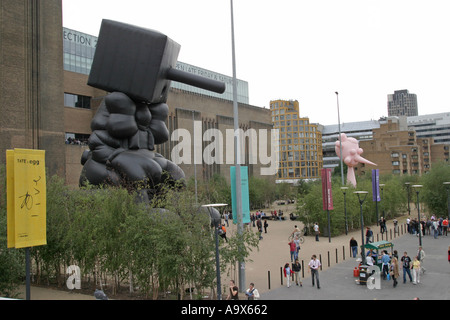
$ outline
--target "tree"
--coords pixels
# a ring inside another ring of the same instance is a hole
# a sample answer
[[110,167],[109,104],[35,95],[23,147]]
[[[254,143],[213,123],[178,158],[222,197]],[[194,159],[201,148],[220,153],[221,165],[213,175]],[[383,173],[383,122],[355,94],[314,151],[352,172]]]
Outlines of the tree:
[[442,162],[433,165],[432,170],[427,174],[423,175],[420,181],[423,185],[423,187],[420,192],[420,200],[424,202],[430,211],[432,213],[439,216],[443,216],[446,215],[448,209],[447,206],[447,191],[443,184],[445,182],[450,182],[450,164]]
[[11,298],[16,297],[19,286],[20,285],[25,274],[25,258],[24,251],[19,249],[7,249],[7,221],[6,198],[6,171],[4,165],[0,165],[0,190],[3,192],[0,192],[0,295]]

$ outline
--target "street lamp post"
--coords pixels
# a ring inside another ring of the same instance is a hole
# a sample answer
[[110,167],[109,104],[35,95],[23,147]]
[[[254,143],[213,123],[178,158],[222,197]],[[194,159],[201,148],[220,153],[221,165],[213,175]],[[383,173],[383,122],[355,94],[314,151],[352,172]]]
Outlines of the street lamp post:
[[413,185],[412,187],[415,189],[417,197],[417,203],[418,215],[418,219],[419,227],[418,225],[419,231],[419,246],[422,246],[422,238],[421,234],[422,234],[421,230],[421,226],[420,221],[421,221],[420,214],[420,207],[419,196],[420,188],[424,187],[421,185]]
[[383,191],[385,186],[385,184],[380,184],[379,187],[380,185],[381,193],[381,197],[382,213],[383,217],[386,218],[385,215],[384,205],[383,200],[384,195]]
[[337,100],[338,121],[338,127],[340,146],[340,156],[341,182],[343,186],[344,184],[344,179],[343,168],[342,149],[341,129],[340,124],[340,120],[339,103],[339,99],[338,92],[335,92]]
[[210,204],[201,206],[207,208],[210,215],[211,220],[211,224],[214,228],[215,238],[215,247],[216,245],[215,252],[216,267],[217,287],[217,296],[218,300],[222,300],[222,296],[220,271],[219,250],[219,243],[218,234],[219,228],[221,221],[220,214],[216,208],[217,207],[222,207],[229,206],[226,204]]
[[346,192],[348,188],[349,187],[341,187],[340,189],[342,190],[344,197],[344,207],[345,223],[345,233],[347,236],[348,232],[348,222],[347,218],[346,201]]
[[447,208],[448,210],[447,217],[450,217],[450,182],[443,182],[444,186],[446,187],[447,193]]
[[362,205],[366,198],[368,193],[367,191],[355,191],[354,194],[357,194],[360,205],[360,214],[361,234],[362,241],[361,256],[362,260],[360,264],[365,265],[366,261],[365,253],[364,236],[364,225],[363,212]]
[[406,182],[405,184],[407,189],[407,193],[408,207],[408,215],[410,215],[410,187],[411,183],[410,182]]
[[[234,9],[233,0],[230,0],[231,16],[231,29],[232,51],[232,58],[233,80],[232,84],[233,88],[233,107],[234,129],[234,155],[235,159],[236,195],[236,213],[234,211],[232,215],[236,214],[237,219],[237,234],[241,237],[244,233],[243,216],[241,182],[241,148],[240,143],[239,120],[238,102],[237,93],[237,80],[236,65],[235,42],[234,17]],[[239,279],[239,289],[243,292],[245,285],[245,263],[243,259],[239,263],[239,269],[238,273]],[[241,239],[238,250],[243,251],[244,244],[243,244]]]

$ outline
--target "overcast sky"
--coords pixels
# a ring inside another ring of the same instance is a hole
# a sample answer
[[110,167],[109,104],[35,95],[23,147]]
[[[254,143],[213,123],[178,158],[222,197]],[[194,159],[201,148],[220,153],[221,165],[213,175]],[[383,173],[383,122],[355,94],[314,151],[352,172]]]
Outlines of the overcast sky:
[[[397,90],[407,89],[418,96],[419,115],[446,112],[450,112],[450,0],[234,0],[234,13],[237,77],[249,83],[250,104],[268,108],[272,99],[298,100],[300,104],[300,116],[309,118],[311,122],[327,125],[338,123],[336,91],[339,91],[340,122],[366,121],[387,115],[387,95]],[[231,17],[230,0],[63,0],[63,26],[98,37],[102,19],[110,19],[160,31],[181,45],[180,61],[223,74],[232,76]]]

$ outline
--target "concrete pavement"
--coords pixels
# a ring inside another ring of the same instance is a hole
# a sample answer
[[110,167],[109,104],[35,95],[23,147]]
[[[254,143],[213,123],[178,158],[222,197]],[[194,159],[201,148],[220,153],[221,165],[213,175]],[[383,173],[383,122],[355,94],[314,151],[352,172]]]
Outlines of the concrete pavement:
[[[403,272],[400,264],[399,270],[400,274],[398,287],[394,288],[392,280],[381,280],[381,289],[368,289],[367,286],[356,284],[352,269],[359,264],[352,258],[335,265],[319,273],[321,289],[312,286],[310,277],[303,281],[303,287],[291,286],[290,288],[282,287],[265,292],[261,296],[261,300],[412,300],[417,297],[422,300],[450,300],[450,265],[447,258],[447,254],[450,243],[450,237],[442,236],[435,239],[431,236],[423,236],[422,245],[426,255],[424,263],[426,272],[420,276],[420,283],[416,285],[410,282],[407,275],[407,282],[403,285]],[[398,252],[400,258],[405,250],[412,259],[417,253],[419,242],[418,236],[407,234],[393,240],[394,248]]]

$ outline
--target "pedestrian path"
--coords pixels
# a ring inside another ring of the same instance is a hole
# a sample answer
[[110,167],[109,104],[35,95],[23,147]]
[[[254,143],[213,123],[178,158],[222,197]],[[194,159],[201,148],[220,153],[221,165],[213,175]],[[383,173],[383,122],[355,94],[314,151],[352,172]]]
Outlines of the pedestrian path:
[[[423,236],[422,241],[422,246],[426,254],[424,265],[427,271],[421,275],[420,283],[416,285],[410,282],[407,276],[407,282],[403,284],[403,272],[400,264],[399,270],[400,274],[398,287],[394,288],[392,280],[381,280],[381,289],[370,289],[363,285],[356,284],[356,279],[353,275],[353,270],[358,263],[352,258],[320,272],[320,280],[321,288],[312,287],[310,278],[303,280],[303,286],[280,287],[261,294],[261,300],[412,300],[416,298],[423,300],[450,300],[450,266],[447,255],[450,244],[450,237],[440,235],[437,240],[430,236]],[[405,250],[412,259],[416,255],[419,245],[419,239],[416,235],[406,234],[393,240],[394,248],[398,252],[400,258]]]

